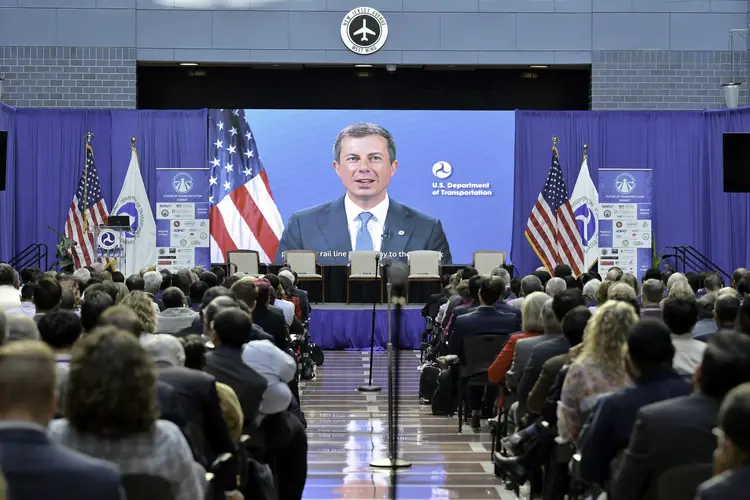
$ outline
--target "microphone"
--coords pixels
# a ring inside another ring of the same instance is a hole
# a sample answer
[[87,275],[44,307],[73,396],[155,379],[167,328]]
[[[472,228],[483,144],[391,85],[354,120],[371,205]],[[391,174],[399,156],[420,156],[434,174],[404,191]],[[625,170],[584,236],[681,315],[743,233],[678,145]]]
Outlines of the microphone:
[[391,237],[391,232],[389,228],[382,233],[382,240],[390,239]]
[[408,274],[409,274],[407,266],[402,262],[395,262],[391,264],[390,273],[390,279],[392,290],[392,296],[404,299],[406,298],[406,293],[408,281]]

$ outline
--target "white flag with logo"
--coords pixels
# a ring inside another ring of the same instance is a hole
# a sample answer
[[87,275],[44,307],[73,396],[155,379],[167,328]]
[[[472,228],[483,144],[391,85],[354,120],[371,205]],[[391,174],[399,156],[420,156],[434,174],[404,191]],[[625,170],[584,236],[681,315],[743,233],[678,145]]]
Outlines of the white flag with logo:
[[128,216],[130,220],[131,231],[126,233],[125,266],[119,269],[127,276],[138,273],[144,266],[151,266],[156,264],[156,225],[140,170],[137,152],[134,146],[131,153],[131,159],[122,189],[112,211],[112,215]]
[[583,254],[583,272],[589,271],[598,259],[598,224],[599,218],[598,207],[599,201],[598,192],[591,178],[586,157],[584,159],[571,196],[571,203],[581,239]]

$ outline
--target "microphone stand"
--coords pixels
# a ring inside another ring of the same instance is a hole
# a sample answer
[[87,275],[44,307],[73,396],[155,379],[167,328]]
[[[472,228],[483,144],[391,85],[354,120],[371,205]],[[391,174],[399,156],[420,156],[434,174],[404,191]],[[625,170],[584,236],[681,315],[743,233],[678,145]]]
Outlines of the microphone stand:
[[[374,348],[375,339],[376,307],[377,302],[375,299],[373,302],[371,328],[371,337],[369,363],[369,379],[368,384],[359,386],[357,390],[360,392],[377,392],[381,391],[381,387],[374,385],[372,380],[373,376]],[[375,258],[375,275],[379,288],[381,285],[378,276],[380,253],[376,253]]]
[[[396,377],[394,380],[394,371],[398,369],[398,353],[396,353],[396,361],[394,367],[394,338],[397,347],[400,347],[400,342],[403,304],[406,300],[406,287],[408,276],[408,271],[403,263],[398,262],[391,265],[387,287],[388,309],[388,389],[388,453],[386,458],[371,460],[370,467],[377,468],[398,469],[412,467],[411,463],[398,457],[398,381],[399,373],[396,371]],[[396,474],[392,472],[391,479],[391,499],[395,500]],[[395,309],[394,320],[391,322],[391,307],[392,303]]]

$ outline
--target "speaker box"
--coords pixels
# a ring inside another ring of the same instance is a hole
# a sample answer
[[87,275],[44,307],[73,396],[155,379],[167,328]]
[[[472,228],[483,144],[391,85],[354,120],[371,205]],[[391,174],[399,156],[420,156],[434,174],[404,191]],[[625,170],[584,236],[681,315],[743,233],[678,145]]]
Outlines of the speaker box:
[[725,133],[723,136],[723,178],[724,192],[731,193],[750,193],[750,133]]
[[7,164],[7,153],[8,131],[0,131],[0,191],[4,191],[6,188]]

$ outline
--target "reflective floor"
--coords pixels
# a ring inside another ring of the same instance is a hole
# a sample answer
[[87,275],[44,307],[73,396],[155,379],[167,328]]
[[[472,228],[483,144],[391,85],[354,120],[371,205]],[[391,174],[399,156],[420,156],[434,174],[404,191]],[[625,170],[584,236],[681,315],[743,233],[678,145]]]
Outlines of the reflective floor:
[[[374,360],[374,384],[384,388],[381,392],[366,394],[355,389],[367,381],[369,353],[332,351],[325,353],[325,364],[318,368],[316,379],[303,383],[301,401],[308,421],[309,463],[305,500],[355,499],[391,499],[391,472],[387,469],[375,469],[369,466],[371,460],[387,457],[387,420],[387,356],[385,352],[376,352]],[[465,425],[462,435],[458,433],[456,418],[432,416],[429,406],[421,406],[418,400],[419,354],[404,351],[401,355],[398,440],[400,457],[412,463],[411,467],[398,471],[396,496],[399,500],[450,499],[499,499],[508,500],[516,498],[493,476],[489,450],[491,438],[486,424],[479,433]]]

